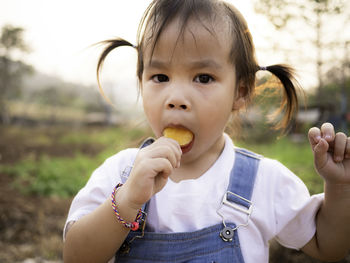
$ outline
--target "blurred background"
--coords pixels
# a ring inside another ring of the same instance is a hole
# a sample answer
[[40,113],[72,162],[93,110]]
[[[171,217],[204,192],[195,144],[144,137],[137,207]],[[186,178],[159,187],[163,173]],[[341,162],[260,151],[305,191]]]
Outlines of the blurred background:
[[[146,124],[137,91],[136,66],[137,55],[135,49],[123,47],[111,53],[106,61],[101,77],[102,86],[112,105],[107,102],[99,93],[96,80],[96,66],[98,57],[102,49],[97,42],[119,36],[136,44],[136,33],[139,21],[150,0],[113,1],[109,0],[92,1],[44,0],[0,0],[0,262],[62,262],[62,230],[72,197],[85,184],[93,170],[99,166],[107,157],[126,147],[135,147],[146,137],[152,135]],[[267,72],[258,72],[257,86],[266,88],[255,97],[251,107],[242,113],[240,130],[236,129],[233,135],[237,144],[280,161],[303,179],[312,194],[322,192],[322,181],[314,172],[311,153],[306,139],[307,129],[329,120],[338,130],[349,133],[350,112],[349,108],[350,78],[350,2],[345,0],[231,0],[246,18],[256,46],[257,57],[261,67],[279,63],[288,63],[296,69],[299,81],[306,94],[300,94],[301,104],[298,113],[285,135],[273,130],[268,116],[278,107],[281,94],[275,91],[276,82]],[[298,252],[282,248],[273,241],[270,262],[317,262]],[[350,257],[340,262],[350,262]]]

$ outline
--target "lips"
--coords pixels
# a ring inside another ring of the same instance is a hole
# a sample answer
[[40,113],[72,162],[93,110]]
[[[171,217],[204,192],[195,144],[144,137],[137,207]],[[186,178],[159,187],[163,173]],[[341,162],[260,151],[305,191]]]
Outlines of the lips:
[[187,145],[181,146],[180,145],[183,154],[187,153],[188,152],[192,149],[194,142],[194,136],[193,138]]

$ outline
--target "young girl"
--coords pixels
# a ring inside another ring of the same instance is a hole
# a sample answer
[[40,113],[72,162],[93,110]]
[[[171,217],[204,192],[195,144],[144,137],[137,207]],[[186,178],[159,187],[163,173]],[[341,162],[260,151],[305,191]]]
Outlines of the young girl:
[[[315,159],[315,168],[325,181],[325,193],[310,197],[305,185],[290,171],[278,162],[235,147],[231,139],[224,131],[231,115],[247,104],[254,91],[255,75],[258,70],[267,70],[276,75],[283,84],[285,96],[283,126],[288,123],[297,104],[295,83],[290,68],[280,65],[259,67],[255,58],[252,38],[243,16],[231,5],[219,0],[154,0],[146,11],[140,25],[137,44],[138,60],[137,71],[145,114],[156,139],[149,139],[138,149],[127,149],[109,158],[93,174],[87,184],[77,195],[72,203],[65,228],[64,262],[176,262],[268,262],[268,241],[275,238],[284,246],[301,250],[314,257],[325,260],[336,260],[345,256],[350,246],[350,139],[343,133],[335,134],[332,125],[326,122],[320,129],[312,128],[308,134]],[[121,46],[135,47],[124,39],[110,40],[98,63],[98,73],[109,51]]]

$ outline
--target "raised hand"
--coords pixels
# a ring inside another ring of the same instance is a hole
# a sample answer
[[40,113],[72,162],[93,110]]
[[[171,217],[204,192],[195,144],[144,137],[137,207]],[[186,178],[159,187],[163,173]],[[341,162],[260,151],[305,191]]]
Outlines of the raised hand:
[[350,185],[350,137],[341,132],[335,133],[333,125],[329,123],[324,123],[320,129],[315,127],[311,128],[308,133],[309,141],[313,150],[315,167],[317,171],[324,179],[327,183],[336,184],[346,184]]

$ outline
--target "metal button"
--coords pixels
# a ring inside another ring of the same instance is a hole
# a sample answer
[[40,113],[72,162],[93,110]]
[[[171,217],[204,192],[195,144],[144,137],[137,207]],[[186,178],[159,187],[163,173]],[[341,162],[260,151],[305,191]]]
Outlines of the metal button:
[[220,233],[220,237],[221,237],[223,241],[227,242],[231,242],[233,239],[234,234],[234,230],[233,229],[229,227],[225,227]]
[[120,248],[119,251],[120,254],[125,255],[129,253],[130,251],[130,243],[126,241],[124,241],[124,242]]

